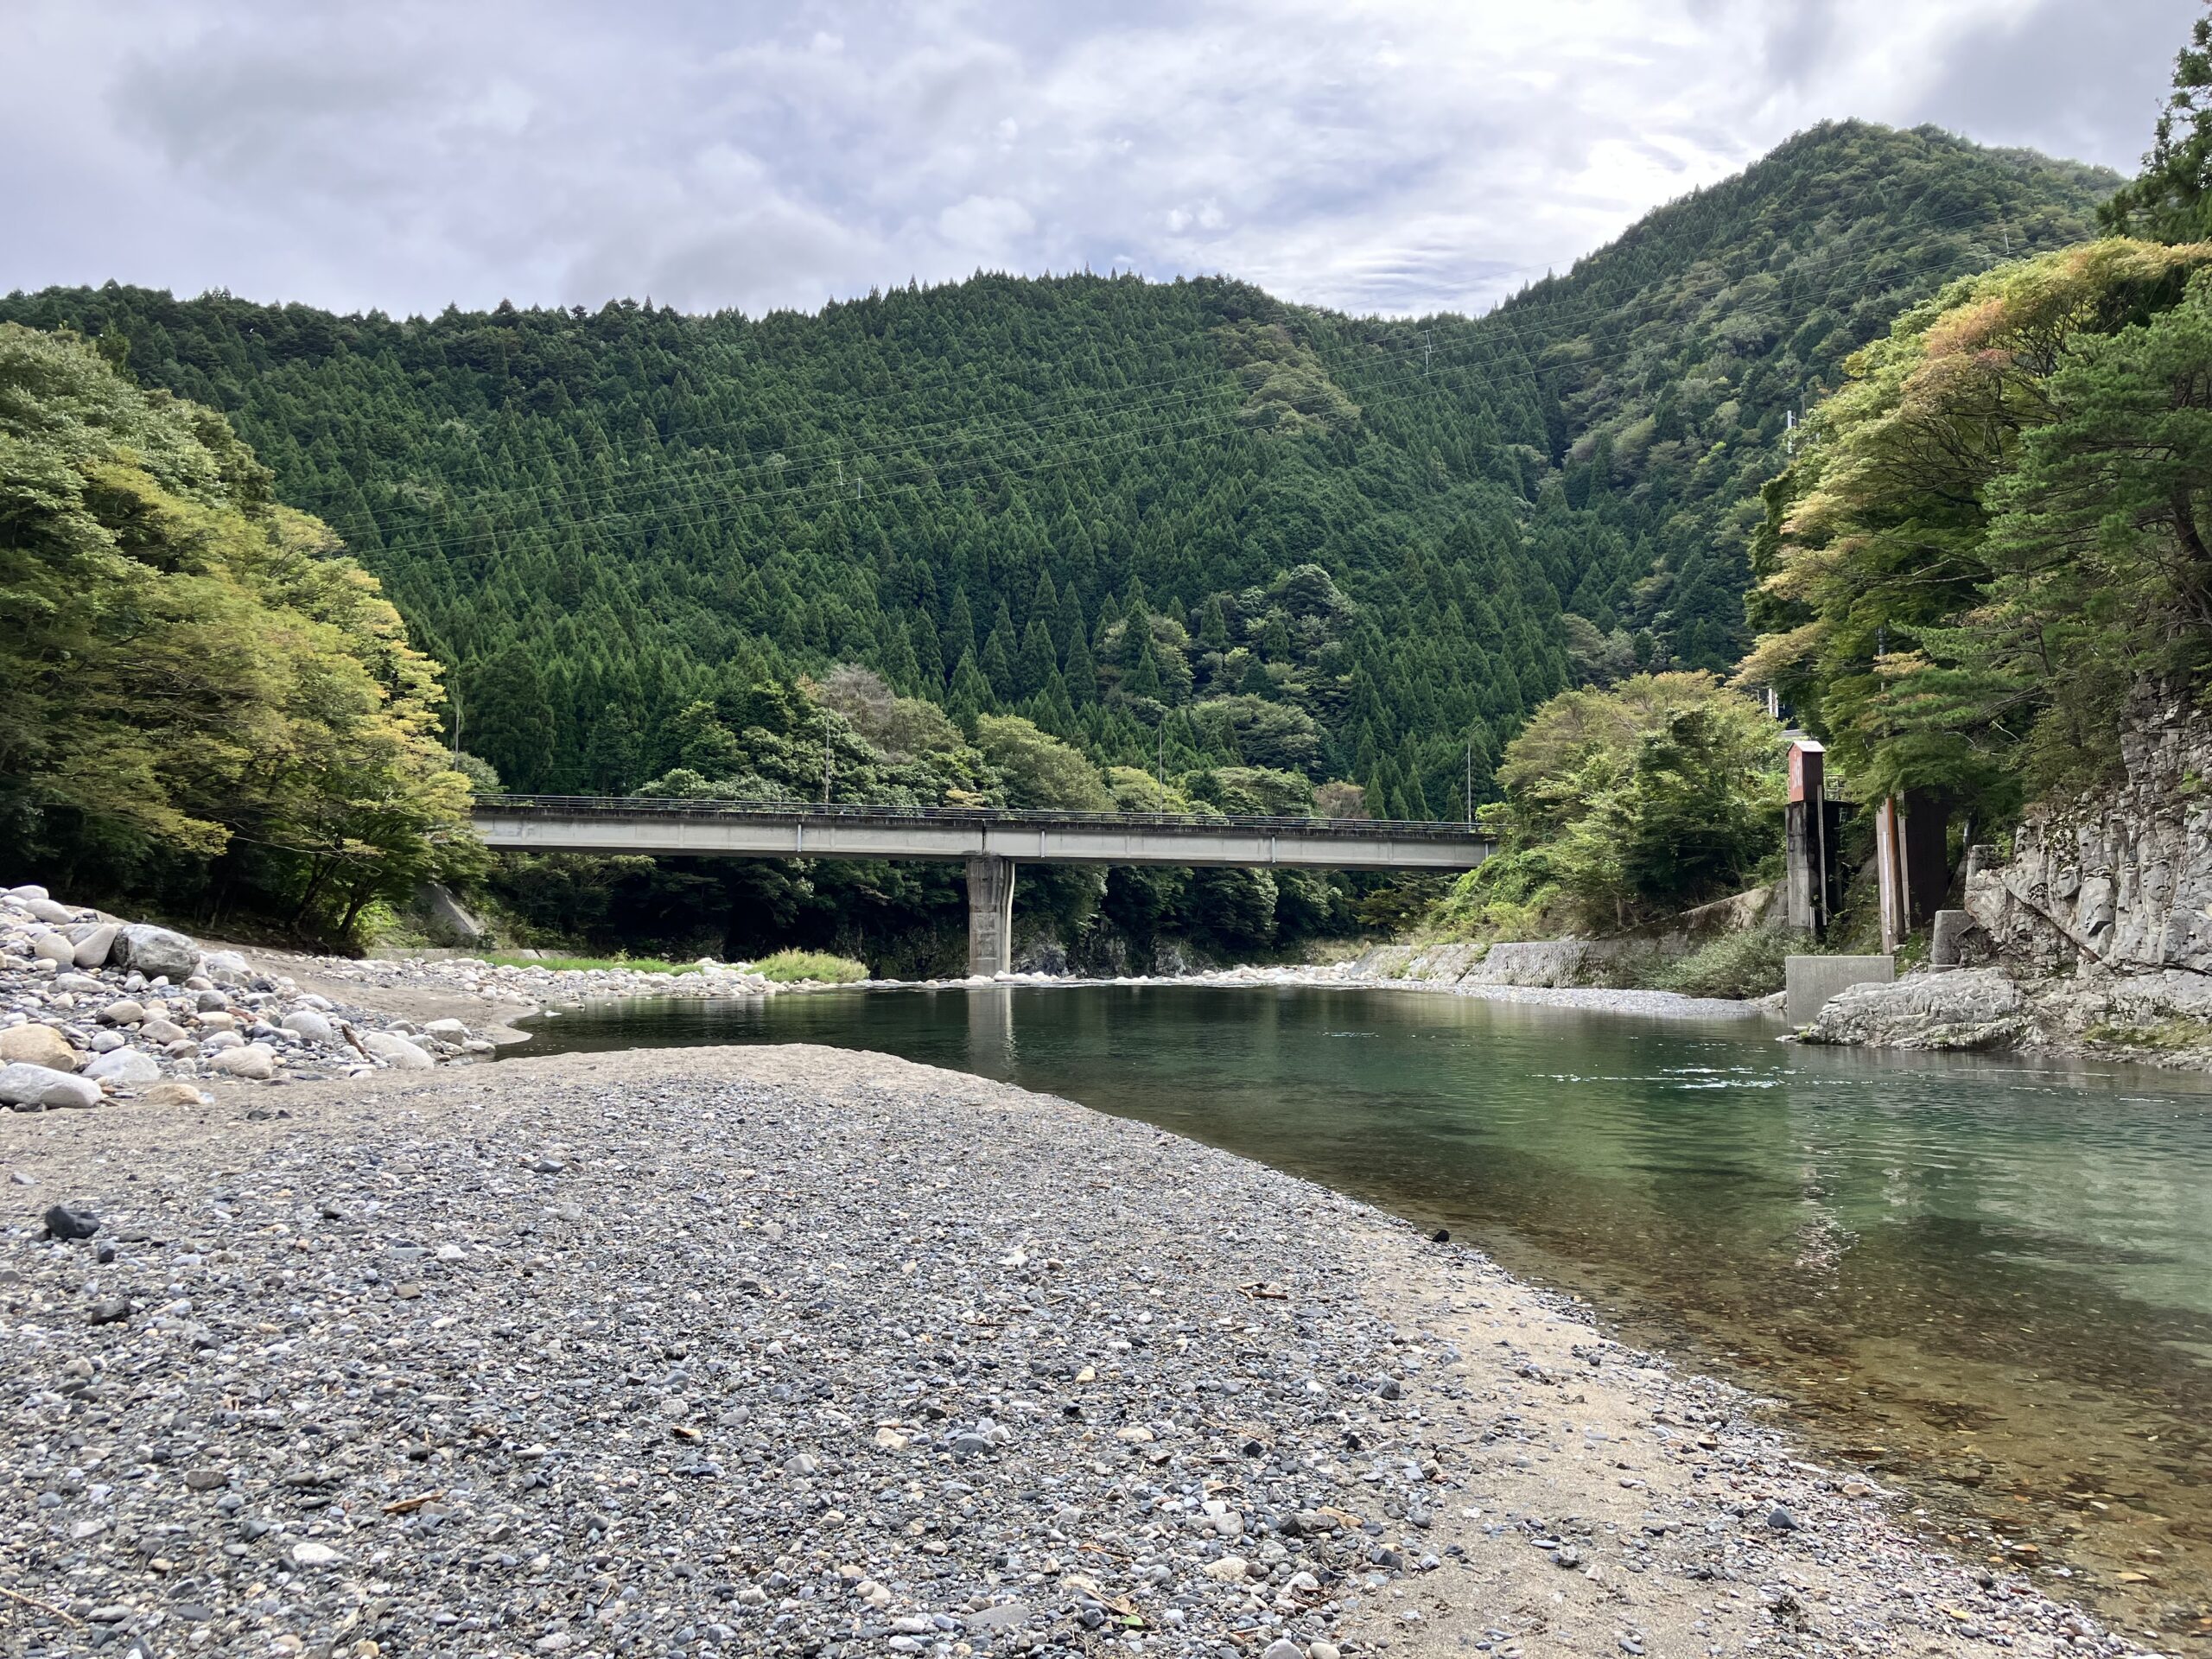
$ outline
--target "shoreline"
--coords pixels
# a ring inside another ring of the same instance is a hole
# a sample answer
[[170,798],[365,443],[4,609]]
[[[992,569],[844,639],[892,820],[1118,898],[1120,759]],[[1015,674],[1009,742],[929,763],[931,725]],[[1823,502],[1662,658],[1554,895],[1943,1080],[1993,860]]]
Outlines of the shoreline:
[[[1924,1548],[1888,1492],[1808,1460],[1745,1394],[1607,1339],[1586,1308],[1347,1197],[1236,1156],[1059,1100],[875,1054],[798,1046],[575,1054],[288,1088],[283,1119],[241,1113],[267,1091],[225,1082],[208,1109],[1,1118],[15,1378],[34,1421],[85,1433],[82,1446],[10,1438],[10,1484],[48,1493],[16,1589],[61,1611],[27,1619],[61,1651],[76,1618],[173,1643],[187,1607],[217,1636],[592,1654],[650,1639],[652,1651],[1056,1652],[1114,1633],[1148,1651],[1457,1652],[1464,1640],[1498,1655],[1874,1650],[2135,1651],[2010,1569],[1974,1568]],[[60,1201],[103,1217],[94,1245],[40,1243],[35,1215]],[[159,1525],[172,1568],[157,1587],[121,1545]]]

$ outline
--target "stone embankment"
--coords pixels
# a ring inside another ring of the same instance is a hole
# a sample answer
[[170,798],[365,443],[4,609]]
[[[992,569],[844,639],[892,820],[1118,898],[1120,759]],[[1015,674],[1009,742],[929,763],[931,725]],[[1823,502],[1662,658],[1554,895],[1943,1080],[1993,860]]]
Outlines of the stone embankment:
[[1915,974],[1888,987],[1862,987],[1833,1001],[1807,1034],[1811,1040],[1906,1047],[2005,1049],[2113,1056],[2195,1066],[2212,1065],[2212,719],[2185,700],[2145,701],[2119,735],[2126,778],[2117,786],[2033,809],[2013,831],[2008,856],[1978,852],[1963,885],[1962,971]]
[[209,1108],[0,1121],[0,1313],[11,1426],[1,1438],[6,1651],[50,1659],[90,1651],[633,1656],[1160,1654],[1320,1659],[1390,1650],[1529,1659],[1605,1654],[2125,1654],[2125,1641],[2044,1592],[2056,1572],[1978,1537],[1967,1562],[1923,1548],[1905,1505],[1862,1477],[1808,1462],[1747,1397],[1605,1338],[1580,1306],[1520,1284],[1481,1255],[1319,1187],[1145,1126],[883,1056],[791,1047],[577,1055],[294,1088],[284,1119],[251,1109],[263,1093],[225,1081]]
[[1780,995],[1751,1001],[1687,996],[1676,993],[1578,984],[1570,975],[1522,970],[1527,964],[1575,961],[1567,952],[1583,942],[1550,941],[1526,944],[1376,946],[1346,962],[1321,965],[1249,966],[1162,980],[1125,980],[1114,982],[1414,990],[1473,998],[1658,1018],[1723,1019],[1773,1016],[1781,1011]]

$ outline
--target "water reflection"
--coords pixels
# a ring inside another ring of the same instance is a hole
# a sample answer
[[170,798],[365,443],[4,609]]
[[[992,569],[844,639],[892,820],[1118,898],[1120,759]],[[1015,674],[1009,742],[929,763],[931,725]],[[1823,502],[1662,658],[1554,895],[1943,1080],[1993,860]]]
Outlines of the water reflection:
[[2094,1589],[2167,1630],[2192,1629],[2212,1596],[2212,1097],[2196,1080],[2130,1071],[1787,1048],[1758,1020],[1696,1026],[1403,992],[1106,988],[805,995],[753,1002],[604,1004],[554,1022],[526,1051],[711,1041],[813,1041],[870,1048],[1011,1080],[1244,1153],[1479,1240],[1515,1268],[1588,1294],[1625,1325],[1788,1399],[1825,1446],[1944,1498],[1952,1536],[2012,1562],[2069,1560]]

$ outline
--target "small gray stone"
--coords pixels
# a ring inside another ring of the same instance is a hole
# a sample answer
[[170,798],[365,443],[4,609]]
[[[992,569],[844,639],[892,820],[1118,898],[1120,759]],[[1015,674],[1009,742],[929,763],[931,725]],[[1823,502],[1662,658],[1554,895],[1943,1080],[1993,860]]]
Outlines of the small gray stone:
[[57,1204],[49,1207],[42,1217],[49,1236],[54,1239],[67,1242],[90,1238],[97,1233],[100,1225],[98,1217],[86,1211],[73,1211],[64,1205]]

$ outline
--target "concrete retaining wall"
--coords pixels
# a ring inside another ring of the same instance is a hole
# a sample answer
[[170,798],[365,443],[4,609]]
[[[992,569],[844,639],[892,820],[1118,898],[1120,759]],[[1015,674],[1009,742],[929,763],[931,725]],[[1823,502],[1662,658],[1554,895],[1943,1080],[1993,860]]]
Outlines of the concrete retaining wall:
[[1896,976],[1893,959],[1888,955],[1868,956],[1790,956],[1786,958],[1785,1017],[1791,1026],[1801,1027],[1811,1024],[1829,1000],[1848,988],[1859,984],[1891,982]]

